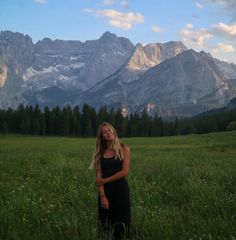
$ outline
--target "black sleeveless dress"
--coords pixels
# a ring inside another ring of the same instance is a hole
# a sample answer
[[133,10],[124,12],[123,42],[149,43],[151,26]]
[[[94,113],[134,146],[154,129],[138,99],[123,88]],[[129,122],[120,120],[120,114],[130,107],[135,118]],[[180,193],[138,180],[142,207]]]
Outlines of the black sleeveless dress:
[[[130,232],[131,207],[130,202],[130,192],[128,182],[124,177],[115,181],[109,182],[104,184],[104,191],[107,198],[109,202],[109,209],[101,208],[101,201],[98,193],[98,218],[99,228],[102,232],[112,230],[113,232],[114,239],[121,239],[123,235],[129,236]],[[109,177],[122,170],[122,166],[123,162],[118,158],[112,157],[107,158],[101,157],[100,162],[103,178]]]

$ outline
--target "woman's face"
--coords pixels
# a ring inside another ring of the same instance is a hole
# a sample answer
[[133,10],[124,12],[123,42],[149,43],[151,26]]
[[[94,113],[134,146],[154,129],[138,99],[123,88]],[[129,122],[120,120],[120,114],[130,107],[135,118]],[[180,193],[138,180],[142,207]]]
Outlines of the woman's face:
[[102,134],[102,138],[107,141],[115,140],[114,139],[115,135],[113,131],[108,127],[104,125],[102,128],[101,132]]

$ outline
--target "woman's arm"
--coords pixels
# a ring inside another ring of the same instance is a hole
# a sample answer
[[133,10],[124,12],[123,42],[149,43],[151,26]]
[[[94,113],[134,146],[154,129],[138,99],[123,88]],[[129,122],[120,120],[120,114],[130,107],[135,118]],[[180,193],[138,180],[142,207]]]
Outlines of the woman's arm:
[[128,174],[130,163],[130,150],[128,146],[125,146],[123,150],[124,156],[122,168],[122,170],[111,176],[107,178],[97,178],[96,181],[98,185],[99,186],[103,186],[103,184],[114,181],[127,176]]
[[[104,187],[103,185],[98,185],[99,195],[100,193],[100,198],[104,196],[105,196]],[[97,165],[96,168],[96,179],[101,178],[102,178],[102,175],[101,170]]]
[[[100,185],[99,187],[98,185],[99,195],[100,195],[101,207],[102,207],[106,209],[110,208],[109,207],[109,202],[105,194],[104,187],[104,185]],[[102,177],[102,173],[100,167],[96,166],[96,178],[100,178]]]

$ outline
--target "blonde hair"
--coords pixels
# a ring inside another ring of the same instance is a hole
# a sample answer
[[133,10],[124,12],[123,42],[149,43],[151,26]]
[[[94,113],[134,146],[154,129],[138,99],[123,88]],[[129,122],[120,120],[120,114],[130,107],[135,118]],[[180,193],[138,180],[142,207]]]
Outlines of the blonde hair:
[[117,159],[118,156],[121,161],[124,157],[122,147],[124,147],[124,144],[121,143],[118,138],[117,132],[111,124],[107,122],[103,122],[99,127],[97,133],[96,143],[92,159],[89,169],[92,169],[97,166],[100,167],[100,157],[102,157],[107,147],[107,143],[106,140],[103,139],[102,134],[102,128],[103,126],[107,126],[114,134],[114,140],[112,141],[111,148],[115,151],[116,155],[115,155]]

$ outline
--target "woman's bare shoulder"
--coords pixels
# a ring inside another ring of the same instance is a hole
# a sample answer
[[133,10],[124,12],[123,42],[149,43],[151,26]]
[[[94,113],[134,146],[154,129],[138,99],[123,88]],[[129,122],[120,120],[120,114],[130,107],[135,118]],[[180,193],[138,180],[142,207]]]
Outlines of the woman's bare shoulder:
[[122,144],[123,150],[123,152],[130,152],[130,150],[129,146]]

